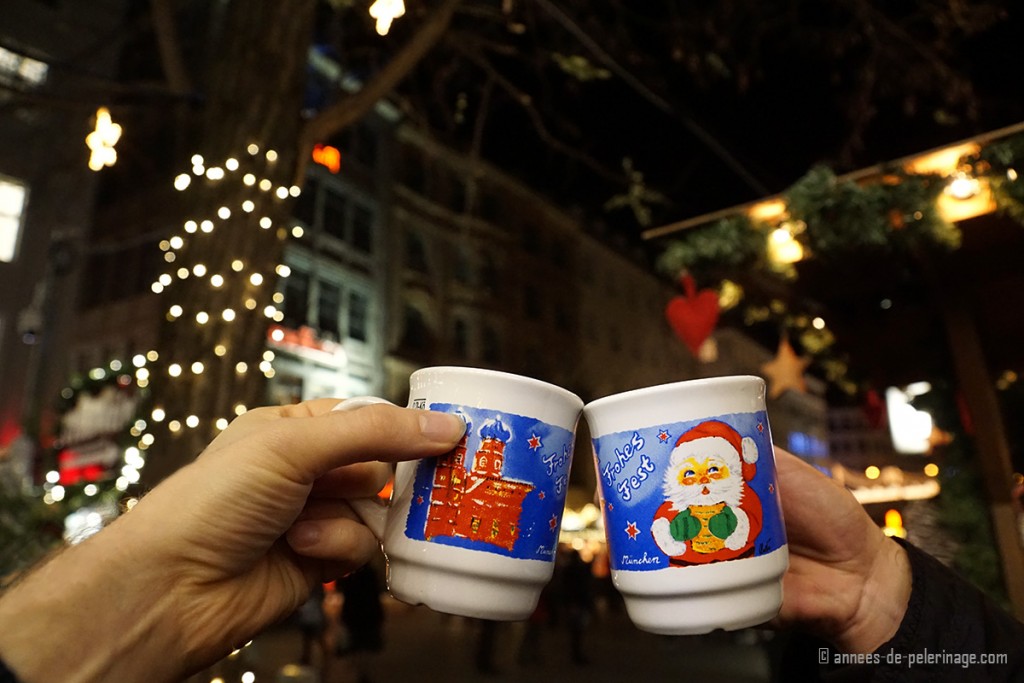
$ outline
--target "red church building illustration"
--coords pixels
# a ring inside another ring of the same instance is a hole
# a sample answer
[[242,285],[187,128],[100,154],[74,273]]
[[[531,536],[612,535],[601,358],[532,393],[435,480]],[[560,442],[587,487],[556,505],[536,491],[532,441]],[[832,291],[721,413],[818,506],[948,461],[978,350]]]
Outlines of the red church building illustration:
[[513,434],[498,418],[484,424],[479,431],[480,443],[469,470],[466,461],[468,435],[472,430],[471,424],[459,444],[449,453],[439,458],[435,470],[424,533],[426,540],[441,536],[466,538],[492,544],[511,551],[519,535],[519,523],[525,497],[535,488],[531,483],[503,478],[504,451]]

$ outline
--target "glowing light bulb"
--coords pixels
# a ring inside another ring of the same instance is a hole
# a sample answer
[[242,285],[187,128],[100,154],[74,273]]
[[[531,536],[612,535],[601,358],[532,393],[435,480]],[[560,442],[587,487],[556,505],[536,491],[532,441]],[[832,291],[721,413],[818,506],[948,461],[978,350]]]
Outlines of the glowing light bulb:
[[247,147],[247,152],[251,155],[256,155],[259,151],[259,146],[254,143],[250,143]]
[[243,183],[247,186],[253,186],[256,182],[256,177],[252,173],[248,173],[243,176]]
[[212,167],[206,170],[206,177],[211,180],[219,180],[223,179],[225,174],[223,168],[219,167]]
[[174,178],[174,186],[177,191],[182,191],[188,188],[191,182],[191,177],[187,174],[180,174]]
[[211,276],[210,281],[211,285],[215,288],[221,287],[224,283],[224,278],[219,274],[215,274]]
[[222,206],[218,209],[217,216],[223,220],[228,220],[231,216],[231,212],[229,208],[225,206]]
[[192,372],[197,375],[203,373],[205,368],[203,362],[197,361],[192,363],[191,368]]
[[223,310],[222,315],[223,320],[230,322],[236,319],[236,312],[232,309],[228,308]]
[[262,217],[259,223],[261,228],[266,229],[271,228],[273,224],[272,220],[268,217]]
[[190,428],[196,428],[199,424],[199,420],[198,416],[194,415],[189,415],[186,419],[185,424]]
[[201,325],[205,325],[209,320],[209,314],[204,311],[201,311],[196,314],[195,319],[197,323]]
[[174,363],[168,367],[168,374],[172,377],[178,377],[181,375],[182,371],[180,364]]
[[255,286],[260,286],[263,282],[263,276],[259,273],[252,273],[249,279],[251,284]]
[[193,220],[189,220],[185,222],[184,227],[186,231],[191,234],[197,232],[198,228],[198,224]]
[[225,166],[227,170],[234,171],[239,168],[239,163],[237,159],[233,158],[230,158],[225,161]]
[[247,213],[251,213],[255,209],[255,205],[253,201],[249,200],[245,200],[242,204],[242,210]]
[[182,237],[178,236],[173,236],[169,242],[169,246],[174,250],[181,249],[184,245],[184,241]]
[[266,157],[267,161],[271,162],[275,162],[278,158],[278,153],[274,150],[271,149],[266,152]]
[[237,272],[241,272],[244,267],[244,263],[240,260],[237,259],[232,261],[231,267],[233,271]]
[[205,233],[210,233],[214,230],[214,225],[212,221],[207,219],[200,222],[200,229]]
[[292,233],[293,237],[297,238],[301,238],[304,233],[302,226],[296,225],[292,229]]
[[247,363],[243,362],[238,362],[235,367],[236,373],[240,374],[244,374],[248,369]]
[[98,171],[106,166],[112,166],[116,163],[117,157],[115,146],[122,133],[122,127],[112,121],[110,111],[105,107],[100,107],[96,113],[96,127],[86,138],[86,144],[91,151],[88,165],[91,170]]
[[376,0],[369,8],[369,13],[372,18],[376,20],[375,27],[378,34],[382,36],[387,34],[394,19],[398,18],[404,15],[405,11],[404,0]]
[[228,427],[229,421],[225,418],[220,418],[215,421],[215,426],[217,429],[222,431]]
[[198,277],[201,277],[205,275],[207,271],[206,265],[200,263],[195,265],[192,270],[193,274]]
[[872,465],[865,468],[865,475],[868,479],[873,480],[878,479],[880,475],[880,469],[876,466]]
[[183,312],[182,306],[175,304],[170,307],[168,311],[168,315],[173,318],[176,318],[181,316]]

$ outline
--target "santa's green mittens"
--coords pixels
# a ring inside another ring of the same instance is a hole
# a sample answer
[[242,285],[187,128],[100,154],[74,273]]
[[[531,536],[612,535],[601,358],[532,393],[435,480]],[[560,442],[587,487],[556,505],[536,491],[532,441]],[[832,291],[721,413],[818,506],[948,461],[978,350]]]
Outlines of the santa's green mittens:
[[709,531],[716,537],[722,539],[728,538],[735,530],[737,526],[737,517],[730,507],[726,506],[717,514],[711,517],[708,524]]
[[697,536],[701,529],[701,524],[700,520],[692,516],[690,510],[688,509],[680,512],[670,523],[670,531],[673,538],[678,541],[687,541]]

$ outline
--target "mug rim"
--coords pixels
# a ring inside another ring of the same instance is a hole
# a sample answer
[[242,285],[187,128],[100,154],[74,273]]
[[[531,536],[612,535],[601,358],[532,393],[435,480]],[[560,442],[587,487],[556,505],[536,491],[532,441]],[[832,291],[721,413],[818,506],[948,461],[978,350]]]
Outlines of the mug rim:
[[473,375],[488,376],[494,378],[516,381],[542,388],[564,395],[563,397],[576,402],[579,408],[584,407],[584,401],[575,393],[558,385],[529,376],[498,370],[468,366],[446,365],[435,365],[420,368],[412,372],[409,379],[410,383],[419,374],[428,374],[434,372],[454,372]]
[[756,375],[726,375],[720,376],[692,379],[644,387],[608,395],[592,401],[584,405],[584,412],[591,412],[595,409],[601,409],[622,401],[627,401],[641,397],[648,397],[671,392],[683,387],[690,388],[706,388],[753,383],[760,383],[765,386],[765,379]]

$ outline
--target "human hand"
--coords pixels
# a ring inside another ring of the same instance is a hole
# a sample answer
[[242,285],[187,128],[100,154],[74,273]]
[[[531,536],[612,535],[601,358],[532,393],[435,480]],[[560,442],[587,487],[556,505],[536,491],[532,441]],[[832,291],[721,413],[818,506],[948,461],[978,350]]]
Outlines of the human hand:
[[346,507],[344,497],[375,495],[387,479],[388,465],[370,460],[396,461],[441,454],[453,447],[466,428],[461,419],[449,415],[377,405],[350,412],[330,412],[338,401],[326,399],[291,406],[254,409],[234,421],[196,461],[175,473],[106,530],[59,555],[0,600],[0,622],[19,625],[0,634],[0,654],[25,681],[173,680],[210,664],[304,602],[314,584],[342,574],[367,561],[378,547],[375,538]]
[[781,627],[798,626],[822,637],[846,652],[870,653],[891,638],[899,627],[908,604],[911,588],[911,569],[906,553],[898,544],[885,536],[847,489],[781,448],[775,447],[776,463],[790,557],[789,568],[783,579],[783,604],[774,624]]

